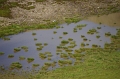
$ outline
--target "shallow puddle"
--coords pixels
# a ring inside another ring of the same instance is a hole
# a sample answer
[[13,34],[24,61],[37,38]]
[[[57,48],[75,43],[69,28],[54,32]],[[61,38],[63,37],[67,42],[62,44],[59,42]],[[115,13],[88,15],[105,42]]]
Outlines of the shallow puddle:
[[[0,51],[5,53],[4,55],[0,56],[0,66],[4,66],[6,68],[4,69],[9,69],[10,64],[13,62],[20,62],[22,65],[23,66],[22,69],[27,70],[35,69],[38,70],[43,66],[45,62],[52,62],[56,61],[56,62],[59,60],[63,60],[65,58],[61,58],[59,54],[58,56],[56,53],[57,47],[58,46],[60,45],[62,40],[69,40],[67,39],[72,38],[74,43],[75,40],[77,46],[73,47],[75,48],[70,48],[73,50],[81,48],[81,43],[84,42],[86,45],[87,43],[90,45],[86,46],[85,47],[85,48],[89,48],[93,46],[91,45],[94,44],[101,46],[103,48],[105,43],[110,43],[110,37],[106,37],[105,34],[106,33],[110,32],[113,35],[115,35],[117,31],[116,28],[117,27],[111,27],[94,23],[89,21],[87,21],[83,20],[85,21],[81,21],[77,23],[68,24],[70,25],[64,24],[63,24],[59,26],[64,28],[55,29],[43,30],[36,30],[30,31],[23,33],[22,33],[15,35],[9,36],[10,40],[9,41],[5,41],[1,39],[0,40]],[[48,58],[42,59],[39,57],[39,53],[43,53],[46,52],[51,52],[52,56],[53,55],[49,61]],[[28,47],[28,51],[21,50],[21,51],[15,53],[14,50],[14,48],[20,47],[22,46],[26,46]],[[79,24],[87,24],[85,28],[84,26],[81,30],[77,29],[77,32],[73,32],[73,30],[77,25],[81,25]],[[96,29],[98,33],[92,34],[87,34],[87,32],[91,29]],[[42,50],[39,50],[35,49],[39,46],[36,46],[36,43],[42,43],[42,46],[44,46]],[[34,61],[29,63],[27,61],[27,57],[28,58],[30,57],[34,58]],[[60,67],[58,64],[58,63],[55,64],[57,65],[54,67],[49,67],[49,71],[50,70]],[[32,64],[39,64],[41,65],[35,68],[32,67]],[[82,35],[83,35],[88,39],[87,41],[83,41],[83,37],[82,39],[81,36]],[[19,60],[19,56],[24,56],[26,59],[24,60]],[[11,54],[15,56],[12,58],[8,58],[8,54],[9,56]],[[76,61],[74,59],[69,57],[69,58],[72,62]],[[64,35],[63,32],[67,32],[69,34]],[[96,38],[96,35],[100,35],[100,38]],[[101,27],[101,29],[97,29],[97,27]],[[36,35],[32,35],[32,33],[36,33]],[[46,43],[49,45],[44,45],[44,43]],[[62,51],[65,53],[67,53],[64,50]],[[58,32],[54,34],[54,31]],[[64,46],[69,46],[69,44],[68,44]],[[84,61],[84,59],[81,59],[81,61]],[[36,38],[36,40],[33,39]],[[75,51],[71,52],[74,53],[74,52]],[[62,37],[61,39],[59,38]]]
[[118,13],[114,13],[106,15],[98,16],[93,16],[88,18],[87,20],[92,21],[98,23],[102,22],[101,23],[103,24],[114,27],[114,26],[119,27],[120,27],[120,12]]

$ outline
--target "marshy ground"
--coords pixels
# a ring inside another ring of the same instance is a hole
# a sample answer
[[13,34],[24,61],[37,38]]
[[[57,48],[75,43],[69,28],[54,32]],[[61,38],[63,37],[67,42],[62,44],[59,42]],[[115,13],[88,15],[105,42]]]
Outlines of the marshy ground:
[[[120,25],[119,20],[120,22],[120,1],[118,0],[76,0],[78,1],[73,0],[67,1],[68,0],[63,1],[59,0],[21,0],[15,1],[17,0],[1,0],[0,3],[7,1],[7,4],[0,5],[0,63],[0,78],[3,79],[119,79],[120,77]],[[39,29],[45,29],[43,30],[37,30]],[[65,22],[65,24],[60,24]],[[92,23],[96,22],[97,24]]]

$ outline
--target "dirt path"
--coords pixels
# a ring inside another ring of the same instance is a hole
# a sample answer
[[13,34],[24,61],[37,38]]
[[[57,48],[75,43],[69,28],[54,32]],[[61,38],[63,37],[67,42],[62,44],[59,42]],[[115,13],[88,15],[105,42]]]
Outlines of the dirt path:
[[[12,11],[11,15],[14,17],[12,19],[1,17],[0,18],[0,25],[2,26],[6,26],[13,23],[21,24],[25,23],[23,24],[28,24],[30,25],[32,23],[43,23],[47,22],[44,20],[51,20],[49,21],[58,20],[64,20],[66,16],[67,17],[71,17],[75,15],[86,16],[100,14],[108,13],[111,11],[107,11],[105,10],[111,6],[113,7],[113,6],[117,8],[118,9],[120,9],[120,3],[118,3],[118,0],[109,0],[109,1],[109,5],[108,2],[95,2],[98,0],[92,0],[85,2],[87,1],[78,0],[77,2],[65,1],[63,3],[59,3],[59,4],[56,2],[52,0],[48,0],[44,2],[37,2],[34,0],[16,0],[20,3],[18,4],[25,4],[29,2],[31,2],[33,3],[29,6],[35,6],[35,8],[30,10],[28,10],[18,7],[11,8],[11,13]],[[8,0],[11,2],[17,1],[15,0]],[[108,0],[102,0],[104,1],[108,1]]]

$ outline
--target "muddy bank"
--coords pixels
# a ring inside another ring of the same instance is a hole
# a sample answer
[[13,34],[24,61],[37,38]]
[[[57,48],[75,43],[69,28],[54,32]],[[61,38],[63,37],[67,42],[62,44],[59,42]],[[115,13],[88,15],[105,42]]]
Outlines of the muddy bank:
[[[25,24],[30,25],[34,23],[46,23],[46,22],[55,20],[64,21],[66,17],[72,17],[76,15],[78,15],[82,17],[87,17],[91,15],[96,15],[101,14],[99,15],[107,14],[115,12],[118,12],[120,8],[120,2],[117,2],[120,0],[112,0],[108,2],[110,3],[107,2],[105,2],[109,0],[98,1],[100,0],[92,0],[86,1],[82,0],[74,1],[75,2],[69,1],[57,2],[54,0],[47,0],[44,2],[36,2],[36,0],[24,0],[20,1],[22,0],[18,1],[18,4],[20,4],[24,6],[29,3],[31,3],[31,4],[27,6],[32,6],[36,8],[34,8],[29,10],[19,7],[21,6],[15,6],[17,7],[10,8],[12,17],[13,17],[12,19],[1,17],[0,18],[0,25],[2,26],[6,26],[14,23],[21,24]],[[14,2],[14,0],[9,0],[10,2]]]

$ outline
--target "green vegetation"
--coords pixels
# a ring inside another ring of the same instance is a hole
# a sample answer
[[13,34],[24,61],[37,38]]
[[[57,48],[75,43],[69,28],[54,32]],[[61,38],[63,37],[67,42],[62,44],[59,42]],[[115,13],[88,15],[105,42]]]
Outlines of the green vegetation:
[[10,35],[18,34],[19,33],[24,32],[28,30],[42,29],[46,29],[44,28],[50,29],[56,27],[56,24],[57,26],[58,22],[53,22],[51,23],[42,24],[38,24],[36,25],[37,24],[30,26],[28,26],[26,25],[27,26],[23,25],[25,26],[14,24],[15,25],[10,25],[5,27],[1,27],[0,30],[0,38]]
[[60,39],[62,39],[61,35],[59,38]]
[[68,32],[63,32],[64,35],[68,34]]
[[35,60],[33,59],[35,58],[27,58],[27,60],[29,63]]
[[100,38],[100,35],[97,35],[96,38]]
[[15,56],[11,54],[7,56],[9,57],[7,58],[13,58]]
[[33,67],[35,67],[39,66],[39,64],[33,64]]
[[78,16],[75,16],[71,18],[65,18],[65,22],[69,24],[72,23],[76,23],[80,21],[82,19]]
[[83,38],[84,42],[85,41],[89,40],[87,38]]
[[23,56],[19,56],[19,60],[25,60],[25,57]]
[[5,54],[4,53],[4,52],[0,52],[0,56]]
[[32,35],[36,35],[36,33],[32,33]]
[[82,38],[86,36],[82,35],[81,35]]
[[39,53],[40,58],[43,59],[47,58],[47,56],[43,53]]
[[34,38],[34,41],[38,40],[36,39],[38,38]]
[[86,33],[91,34],[97,33],[97,30],[93,28],[94,29],[91,29]]
[[58,32],[54,31],[52,32],[55,34]]
[[104,34],[106,35],[104,36],[111,36],[111,33],[109,32]]
[[22,50],[19,48],[14,48],[14,52],[18,52]]
[[43,44],[41,43],[36,43],[36,46],[41,46]]
[[6,37],[2,38],[5,40],[10,40],[10,38]]
[[98,47],[98,45],[94,44],[93,43],[92,47]]
[[18,62],[14,62],[10,65],[10,69],[18,69],[22,68],[22,65]]
[[44,43],[45,46],[49,44],[48,43]]
[[83,48],[85,45],[85,43],[82,42],[81,45]]
[[101,29],[101,27],[97,27],[97,29]]
[[28,51],[28,47],[26,46],[22,46],[21,49],[23,49],[26,53]]
[[69,42],[70,41],[64,40],[62,40],[61,43],[68,44]]
[[73,41],[73,39],[72,38],[68,38],[69,41]]

